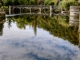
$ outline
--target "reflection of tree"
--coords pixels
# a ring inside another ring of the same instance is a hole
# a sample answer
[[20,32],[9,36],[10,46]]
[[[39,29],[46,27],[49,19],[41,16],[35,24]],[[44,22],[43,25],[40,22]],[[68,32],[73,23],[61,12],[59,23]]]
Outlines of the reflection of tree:
[[3,24],[0,24],[0,36],[2,36],[3,32]]
[[8,18],[7,22],[8,24],[8,28],[10,29],[12,21],[11,18]]
[[37,27],[37,20],[36,19],[32,21],[32,26],[34,30],[34,34],[36,35]]
[[0,36],[4,35],[3,34],[3,29],[4,25],[3,24],[5,21],[5,19],[0,19]]
[[64,39],[65,41],[67,39],[72,43],[76,45],[78,44],[78,33],[74,31],[72,27],[65,27],[60,24],[61,23],[57,21],[59,20],[55,20],[54,17],[52,20],[52,18],[46,21],[47,20],[38,20],[37,24],[38,23],[39,24],[38,27],[42,28],[50,32],[50,34],[55,35],[53,36],[57,36]]
[[36,17],[31,16],[33,17],[25,16],[27,17],[23,16],[19,16],[16,18],[17,17],[8,18],[9,22],[8,20],[8,25],[11,26],[11,19],[15,22],[16,22],[17,27],[21,29],[25,29],[26,27],[26,25],[32,25],[35,35],[36,35],[36,31],[37,21],[37,17],[35,16]]
[[[69,27],[70,26],[66,27],[66,25],[65,26],[63,24],[60,23],[64,22],[64,24],[66,24],[66,22],[67,22],[68,18],[66,19],[66,17],[64,18],[63,17],[58,17],[57,19],[55,17],[47,17],[47,16],[44,16],[42,17],[42,16],[38,16],[37,18],[36,16],[20,16],[16,18],[14,16],[13,19],[16,23],[19,29],[20,28],[20,29],[25,29],[26,25],[32,25],[33,28],[34,28],[34,32],[36,36],[36,28],[38,26],[39,28],[43,28],[45,30],[49,31],[50,34],[54,35],[54,36],[57,36],[57,37],[63,38],[64,40],[67,40],[76,45],[78,45],[78,32],[77,31],[76,32],[73,30],[73,27]],[[61,20],[65,20],[65,21],[61,21]],[[58,20],[60,20],[59,22]],[[65,19],[66,19],[66,20]]]
[[80,32],[79,35],[79,42],[78,46],[80,49]]

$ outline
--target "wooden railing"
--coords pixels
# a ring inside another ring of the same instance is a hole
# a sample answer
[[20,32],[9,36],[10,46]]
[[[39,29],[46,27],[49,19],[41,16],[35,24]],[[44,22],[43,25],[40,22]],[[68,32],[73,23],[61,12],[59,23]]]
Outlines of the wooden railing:
[[[20,5],[14,6],[16,5],[12,6],[9,6],[9,14],[12,14],[12,10],[13,12],[15,9],[16,8],[20,10],[20,12],[21,14],[23,9],[28,9],[30,11],[25,13],[32,14],[47,14],[51,16],[53,14],[53,10],[57,8],[56,6],[50,5]],[[38,12],[36,13],[31,11],[34,9],[38,9]],[[47,9],[49,11],[45,13],[44,12],[43,10]]]

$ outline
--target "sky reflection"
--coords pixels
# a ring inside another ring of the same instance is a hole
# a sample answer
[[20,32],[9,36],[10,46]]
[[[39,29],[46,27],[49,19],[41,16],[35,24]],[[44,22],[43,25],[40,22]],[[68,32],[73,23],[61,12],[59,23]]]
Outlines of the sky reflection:
[[0,37],[0,60],[80,60],[80,51],[77,46],[75,46],[67,41],[66,39],[66,41],[60,38],[50,35],[49,32],[46,31],[40,28],[37,28],[37,36],[34,35],[33,29],[28,26],[27,25],[25,30],[21,29],[23,30],[21,30],[16,27],[16,24],[12,24],[12,27],[10,29],[6,27],[8,26],[6,22],[4,25],[4,28],[3,32],[4,32],[3,36]]

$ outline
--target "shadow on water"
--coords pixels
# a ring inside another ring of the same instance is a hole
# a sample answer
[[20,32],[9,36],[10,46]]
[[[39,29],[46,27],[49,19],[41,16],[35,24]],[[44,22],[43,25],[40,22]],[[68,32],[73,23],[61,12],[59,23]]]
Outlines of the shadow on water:
[[68,21],[69,21],[69,17],[67,16],[63,17],[65,16],[56,16],[52,17],[44,16],[15,16],[17,17],[12,17],[8,18],[7,22],[8,20],[9,29],[11,26],[11,22],[16,22],[17,27],[20,29],[26,29],[26,25],[32,26],[34,31],[34,34],[37,35],[37,29],[35,28],[39,27],[37,28],[42,28],[47,31],[49,31],[50,34],[54,36],[56,36],[65,40],[67,40],[71,43],[75,45],[78,45],[79,39],[77,30],[78,29],[74,30],[74,27],[70,27]]

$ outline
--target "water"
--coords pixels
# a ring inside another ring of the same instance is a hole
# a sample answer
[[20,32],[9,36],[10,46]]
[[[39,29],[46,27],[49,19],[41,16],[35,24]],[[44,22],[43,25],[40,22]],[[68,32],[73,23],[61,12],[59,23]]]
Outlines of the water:
[[[45,17],[37,16],[17,16],[15,17],[11,17],[7,18],[4,20],[5,19],[0,20],[0,22],[3,22],[1,23],[0,24],[0,60],[80,60],[80,50],[78,46],[79,44],[79,36],[78,38],[79,34],[73,29],[75,28],[66,27],[68,26],[67,24],[65,25],[61,23],[61,24],[57,22],[58,18],[60,21],[60,17],[47,17],[43,16]],[[67,19],[62,17],[61,19],[66,20],[64,19]]]

